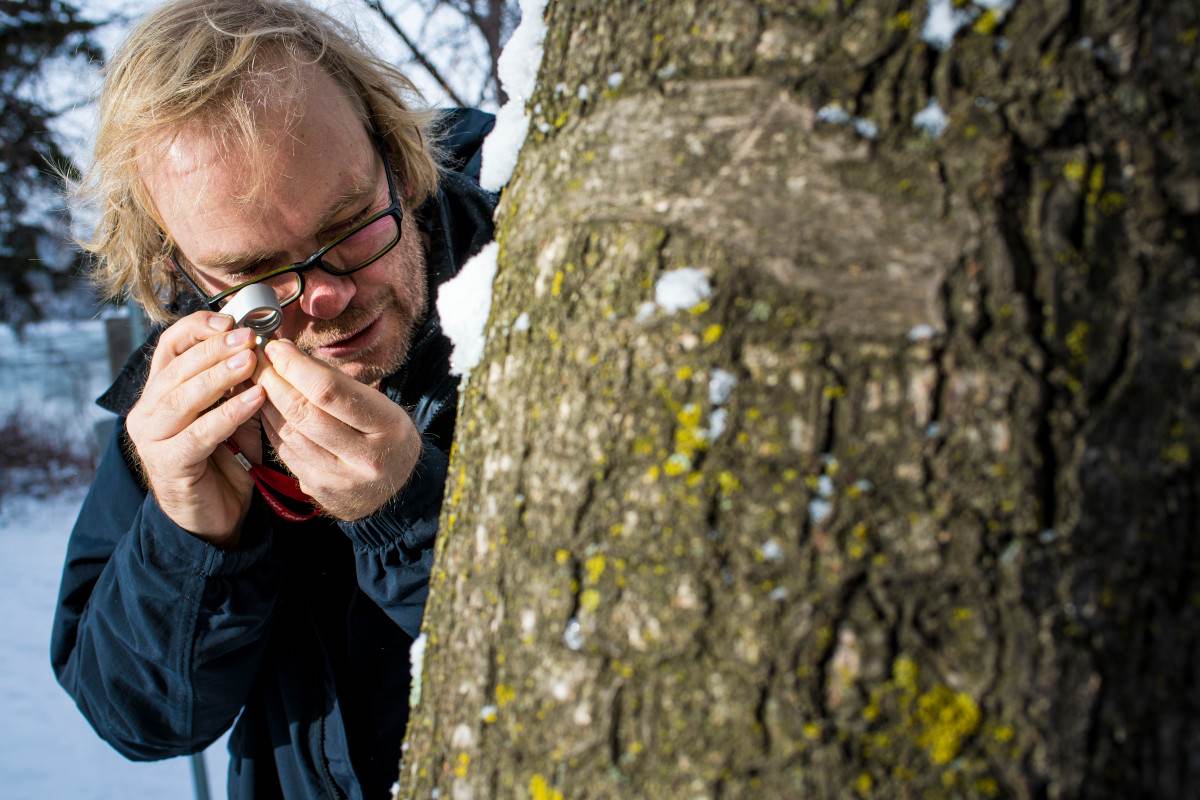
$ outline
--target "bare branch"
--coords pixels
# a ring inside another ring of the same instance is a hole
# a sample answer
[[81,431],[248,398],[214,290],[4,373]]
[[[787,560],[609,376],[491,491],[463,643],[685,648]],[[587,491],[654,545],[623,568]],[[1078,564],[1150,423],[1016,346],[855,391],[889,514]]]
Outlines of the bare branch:
[[366,5],[375,11],[380,17],[396,34],[410,51],[421,66],[442,88],[456,106],[465,107],[467,105],[452,88],[436,67],[417,46],[415,42],[402,30],[395,18],[383,8],[381,0],[362,0]]

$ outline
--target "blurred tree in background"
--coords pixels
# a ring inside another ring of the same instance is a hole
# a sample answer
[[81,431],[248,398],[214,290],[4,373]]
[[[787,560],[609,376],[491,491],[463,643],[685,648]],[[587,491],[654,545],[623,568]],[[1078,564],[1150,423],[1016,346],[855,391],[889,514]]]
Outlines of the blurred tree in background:
[[55,200],[59,183],[50,165],[57,165],[70,175],[75,169],[50,129],[51,122],[66,109],[55,107],[48,102],[44,84],[44,67],[53,60],[99,61],[103,55],[92,37],[100,23],[83,17],[77,5],[59,0],[0,0],[0,321],[19,325],[41,318],[46,305],[54,302],[54,297],[79,286],[75,275],[80,256],[63,243],[67,222],[63,207]]

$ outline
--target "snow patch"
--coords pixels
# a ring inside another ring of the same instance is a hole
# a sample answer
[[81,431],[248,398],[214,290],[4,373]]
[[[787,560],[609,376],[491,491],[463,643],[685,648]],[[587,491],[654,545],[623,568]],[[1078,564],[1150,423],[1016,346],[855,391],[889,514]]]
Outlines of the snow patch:
[[932,97],[926,107],[911,118],[914,126],[933,138],[938,138],[943,134],[948,125],[948,117],[936,99]]
[[492,284],[495,277],[499,244],[491,241],[463,266],[458,275],[440,286],[437,299],[437,307],[444,331],[453,344],[451,356],[451,372],[469,380],[470,371],[479,363],[484,347],[484,329],[490,311]]
[[422,685],[423,663],[426,648],[427,636],[422,631],[413,642],[410,648],[410,657],[411,667],[410,671],[411,681],[409,704],[410,709],[416,709],[420,702]]
[[827,500],[818,498],[811,501],[808,506],[808,511],[810,519],[814,524],[820,524],[830,517],[832,510],[832,504]]
[[574,651],[579,651],[583,645],[583,637],[580,624],[576,618],[572,617],[567,623],[563,635],[564,644],[570,649]]
[[526,106],[536,86],[536,77],[541,64],[546,27],[543,17],[547,0],[520,0],[521,21],[498,59],[498,70],[501,84],[509,98],[497,114],[495,126],[483,143],[480,185],[488,191],[498,192],[509,180],[515,167],[518,155],[529,129],[530,119]]
[[699,269],[691,267],[684,267],[664,273],[657,281],[655,287],[655,302],[657,306],[670,313],[691,308],[710,297],[713,292],[704,272]]
[[934,337],[936,332],[934,328],[927,324],[919,324],[910,329],[907,335],[908,340],[911,342],[925,341]]
[[773,539],[769,539],[760,546],[760,552],[765,561],[777,561],[781,559],[783,555],[782,549],[778,542]]
[[956,8],[951,0],[930,0],[929,12],[922,29],[922,39],[936,49],[943,50],[949,48],[959,30],[971,22],[976,12],[972,9],[964,9]]
[[718,408],[711,412],[709,419],[709,426],[706,434],[708,441],[714,441],[722,435],[726,429],[727,423],[727,410]]
[[709,401],[716,406],[722,405],[728,400],[737,384],[737,379],[732,373],[718,368],[712,371],[709,382]]

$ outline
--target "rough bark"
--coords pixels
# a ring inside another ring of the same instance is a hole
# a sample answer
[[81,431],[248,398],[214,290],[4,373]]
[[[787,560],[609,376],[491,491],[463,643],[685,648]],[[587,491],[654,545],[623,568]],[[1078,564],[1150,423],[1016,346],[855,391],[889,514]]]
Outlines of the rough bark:
[[[889,2],[582,0],[552,5],[535,115],[551,128],[528,141],[499,213],[501,253],[485,356],[465,393],[425,628],[429,644],[401,771],[400,797],[668,798],[681,797],[1186,797],[1200,786],[1198,499],[1200,316],[1200,7],[1192,0],[1018,2],[1006,17],[967,4],[973,18],[944,52],[922,42],[926,5]],[[691,311],[638,316],[660,274],[686,265],[709,271],[714,296]],[[724,433],[708,442],[713,370],[736,374]],[[932,97],[949,113],[950,126],[935,138],[912,123]]]

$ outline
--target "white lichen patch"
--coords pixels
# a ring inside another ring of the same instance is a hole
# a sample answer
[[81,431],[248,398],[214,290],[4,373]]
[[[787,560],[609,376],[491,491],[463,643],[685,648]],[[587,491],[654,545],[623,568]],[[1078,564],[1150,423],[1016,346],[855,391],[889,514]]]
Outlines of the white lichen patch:
[[530,318],[527,312],[523,312],[513,321],[512,330],[515,332],[524,332],[530,330]]
[[607,79],[607,84],[610,89],[616,89],[622,85],[624,78],[623,73],[617,71],[610,74]]
[[832,503],[827,500],[820,498],[815,498],[808,503],[808,512],[809,518],[812,523],[817,525],[821,524],[829,518],[832,513],[833,508]]

